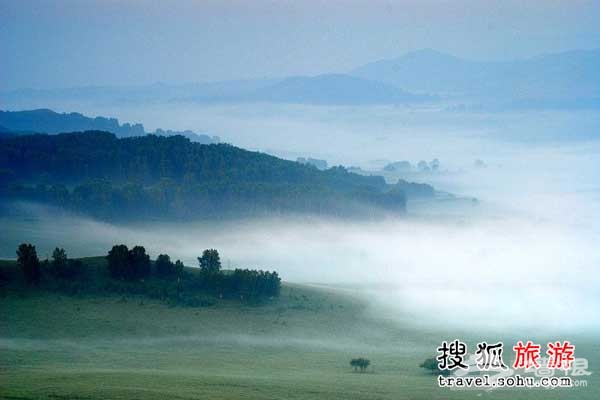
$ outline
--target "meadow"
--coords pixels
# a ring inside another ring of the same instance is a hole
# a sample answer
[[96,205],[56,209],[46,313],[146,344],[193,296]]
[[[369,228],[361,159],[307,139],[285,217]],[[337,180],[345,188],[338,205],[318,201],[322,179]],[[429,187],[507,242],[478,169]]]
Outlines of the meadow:
[[[381,317],[366,300],[350,289],[284,284],[280,297],[261,305],[249,305],[226,299],[208,307],[173,306],[143,297],[116,295],[71,295],[39,290],[14,290],[3,288],[0,300],[0,398],[9,399],[316,399],[457,399],[482,397],[492,399],[526,398],[541,399],[596,399],[594,386],[599,384],[594,373],[587,377],[588,387],[564,389],[476,390],[454,390],[438,388],[435,377],[417,366],[426,358],[433,356],[439,343],[453,334],[439,330],[405,326],[396,319]],[[580,354],[588,358],[591,372],[598,365],[597,347],[593,342],[576,341]],[[365,356],[373,362],[366,373],[354,373],[349,364],[350,358]]]

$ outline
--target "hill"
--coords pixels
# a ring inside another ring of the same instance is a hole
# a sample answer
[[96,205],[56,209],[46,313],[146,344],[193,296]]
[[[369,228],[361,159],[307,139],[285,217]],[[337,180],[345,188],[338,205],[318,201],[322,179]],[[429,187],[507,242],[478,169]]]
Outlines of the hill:
[[[46,133],[55,134],[62,132],[69,132],[94,130],[110,132],[119,137],[143,136],[147,134],[142,124],[119,123],[118,119],[98,116],[94,118],[87,117],[79,113],[58,113],[48,109],[38,109],[34,110],[12,111],[0,111],[0,124],[6,132],[16,134]],[[197,133],[190,131],[167,131],[158,128],[153,134],[164,136],[170,136],[179,135],[184,136],[195,142],[207,144],[219,142],[219,138]]]
[[260,89],[249,95],[246,100],[280,103],[346,105],[393,104],[402,104],[428,101],[434,99],[429,96],[412,94],[390,85],[372,80],[368,80],[341,74],[325,74],[316,76],[304,76],[290,77],[266,87]]
[[[208,104],[229,103],[246,103],[263,102],[288,104],[344,105],[393,104],[420,103],[435,100],[433,96],[409,93],[392,85],[375,80],[361,78],[344,74],[323,74],[314,76],[294,76],[276,79],[240,80],[180,85],[167,85],[163,84],[124,88],[98,87],[45,90],[37,90],[25,89],[0,93],[11,104],[36,103],[47,104],[56,101],[88,101],[120,104],[189,101]],[[92,129],[107,130],[117,134],[120,133],[100,126],[84,126],[76,128],[61,129],[57,131],[88,130]]]
[[303,213],[337,215],[371,215],[378,212],[403,213],[406,205],[405,193],[386,183],[382,177],[356,175],[339,166],[322,171],[314,167],[223,144],[201,145],[180,136],[166,137],[149,135],[144,137],[118,138],[113,134],[105,132],[82,132],[54,135],[33,135],[0,137],[0,190],[4,199],[25,199],[57,205],[102,218],[218,218],[288,213]]
[[[0,399],[190,399],[348,399],[474,399],[480,399],[482,390],[453,390],[438,387],[435,377],[417,366],[425,359],[433,356],[441,341],[458,334],[441,329],[411,328],[388,313],[377,313],[374,305],[350,289],[283,284],[279,298],[258,307],[223,301],[208,307],[172,307],[158,300],[150,300],[131,295],[84,296],[60,294],[46,291],[0,291],[0,346],[2,355],[0,373]],[[576,387],[568,389],[511,389],[485,391],[485,396],[491,399],[514,398],[548,400],[569,397],[584,400],[596,399],[597,373],[586,377],[590,387]],[[577,351],[587,357],[591,366],[598,362],[595,342],[591,339],[577,341]],[[369,373],[354,373],[349,364],[350,358],[364,356],[372,361]],[[476,332],[468,332],[475,337],[460,336],[472,346],[481,338]],[[513,343],[515,338],[506,338],[504,344]],[[504,360],[512,360],[508,351]]]
[[514,106],[600,106],[600,50],[582,51],[574,51],[544,55],[520,60],[496,62],[472,61],[430,50],[422,50],[406,54],[398,58],[378,61],[361,66],[351,71],[351,75],[365,79],[377,80],[401,88],[417,92],[427,92],[458,96],[474,96],[490,100],[496,98],[518,100]]

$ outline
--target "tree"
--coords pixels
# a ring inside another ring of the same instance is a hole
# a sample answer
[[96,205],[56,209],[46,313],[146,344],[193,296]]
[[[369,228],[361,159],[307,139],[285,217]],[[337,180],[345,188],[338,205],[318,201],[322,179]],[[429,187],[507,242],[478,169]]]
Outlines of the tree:
[[63,248],[56,247],[52,254],[52,261],[50,264],[52,273],[56,277],[64,279],[72,279],[80,273],[82,269],[82,262],[79,260],[74,260],[68,259],[66,252]]
[[184,265],[180,260],[177,260],[174,267],[175,269],[176,276],[180,278],[183,273]]
[[177,276],[177,269],[175,264],[171,260],[169,256],[165,254],[160,254],[157,258],[155,262],[156,275],[161,278],[166,279],[171,279]]
[[66,251],[62,248],[60,248],[56,247],[53,252],[52,255],[52,261],[53,267],[64,267],[67,263],[67,256]]
[[361,373],[366,371],[366,370],[370,364],[370,360],[365,358],[359,357],[361,358],[355,358],[350,361],[350,365],[354,368],[355,371],[360,370]]
[[431,373],[438,374],[448,375],[450,372],[449,370],[440,370],[438,366],[438,362],[436,358],[432,357],[433,358],[428,358],[419,365],[419,367],[423,368],[430,371]]
[[63,277],[66,271],[68,264],[68,260],[66,252],[63,248],[56,247],[53,252],[52,255],[51,269],[53,274],[58,277]]
[[127,275],[127,271],[129,267],[129,252],[127,246],[123,244],[119,245],[116,245],[112,247],[107,256],[109,272],[112,278],[117,279],[125,279]]
[[33,283],[35,284],[39,282],[41,275],[40,263],[37,254],[35,246],[29,244],[21,243],[16,251],[17,257],[17,262],[23,273],[25,279],[27,283]]
[[209,274],[214,274],[219,272],[221,268],[221,264],[219,254],[217,250],[213,249],[204,250],[202,257],[198,257],[198,261],[202,272]]
[[144,247],[139,245],[132,248],[129,252],[129,263],[130,263],[127,276],[127,279],[132,280],[142,279],[146,278],[150,276],[151,269],[150,264],[150,259],[149,255],[147,255]]

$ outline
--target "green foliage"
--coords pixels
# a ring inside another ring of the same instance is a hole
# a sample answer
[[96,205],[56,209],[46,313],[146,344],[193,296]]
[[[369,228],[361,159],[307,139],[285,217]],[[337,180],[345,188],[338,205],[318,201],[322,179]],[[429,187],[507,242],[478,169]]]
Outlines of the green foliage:
[[139,245],[132,248],[129,252],[129,273],[124,277],[129,280],[144,279],[150,277],[151,270],[150,257],[147,255],[144,247]]
[[438,363],[436,359],[434,358],[428,358],[419,365],[420,368],[422,368],[433,371],[437,371],[438,369]]
[[259,270],[241,269],[236,269],[231,273],[224,274],[221,270],[221,266],[220,257],[218,251],[214,249],[205,249],[202,256],[198,258],[200,269],[199,286],[204,289],[210,291],[218,296],[233,297],[252,302],[258,301],[264,298],[278,297],[281,283],[278,273]]
[[419,365],[420,368],[423,368],[429,371],[433,374],[450,375],[450,371],[446,369],[440,369],[438,365],[438,361],[434,358],[436,357],[432,357],[427,359],[420,364]]
[[174,264],[170,259],[169,255],[165,254],[160,254],[157,258],[154,265],[155,265],[156,276],[162,279],[174,279],[182,277],[184,267],[183,263],[178,259]]
[[25,281],[30,284],[36,284],[40,281],[41,273],[40,262],[38,258],[35,246],[30,244],[22,243],[19,246],[16,252],[17,256],[17,262],[23,274]]
[[107,256],[109,273],[112,278],[117,279],[126,279],[126,277],[131,276],[130,270],[131,270],[129,263],[129,251],[126,245],[122,244],[113,246],[111,250],[109,251]]
[[182,276],[184,269],[184,265],[180,260],[176,260],[174,267],[175,275],[178,277]]
[[254,300],[266,297],[278,297],[280,292],[281,281],[277,273],[259,270],[239,269],[235,269],[232,275],[227,277],[231,292],[239,296],[243,299]]
[[26,199],[52,204],[107,219],[142,218],[225,218],[298,212],[330,215],[371,214],[375,209],[402,213],[405,208],[404,194],[386,183],[382,177],[364,176],[351,173],[340,166],[321,171],[313,167],[224,144],[206,145],[191,142],[181,136],[161,137],[150,135],[143,137],[118,139],[113,135],[102,131],[53,135],[31,135],[0,138],[0,176],[11,177],[0,181],[0,196],[9,199]]
[[169,256],[165,254],[160,254],[157,258],[154,265],[155,265],[156,275],[161,278],[165,279],[173,277],[175,270],[174,265]]
[[126,245],[120,244],[122,245],[115,245],[109,252],[107,256],[109,273],[114,279],[122,279],[130,281],[144,279],[150,276],[151,268],[149,255],[146,254],[144,246],[136,246],[129,250]]
[[52,260],[50,263],[50,270],[53,275],[58,278],[68,280],[72,280],[78,276],[82,271],[83,265],[81,260],[68,259],[67,255],[65,250],[58,247],[54,249],[52,256]]
[[447,370],[440,370],[438,366],[438,361],[433,356],[432,358],[428,358],[422,362],[418,367],[423,368],[431,372],[430,373],[447,375],[451,372]]
[[52,255],[52,266],[53,270],[57,270],[58,271],[62,270],[67,266],[68,260],[66,252],[63,248],[60,248],[56,247],[53,252]]
[[221,267],[220,257],[218,251],[214,249],[205,249],[201,257],[198,257],[198,260],[201,271],[205,274],[209,275],[217,273],[220,271]]
[[355,371],[365,372],[371,363],[370,360],[362,357],[358,358],[355,358],[350,361],[350,365],[354,368]]
[[[69,259],[65,250],[61,248],[54,248],[51,263],[47,260],[40,263],[35,252],[35,247],[29,244],[22,244],[17,251],[19,257],[18,264],[27,283],[38,283],[42,289],[55,290],[69,294],[116,293],[126,295],[137,295],[167,301],[174,304],[207,306],[214,304],[218,298],[227,298],[256,303],[279,296],[281,284],[281,280],[276,272],[246,269],[237,269],[233,271],[222,271],[218,250],[208,248],[199,259],[202,268],[190,268],[186,270],[180,259],[173,263],[169,255],[163,253],[157,257],[152,270],[150,259],[143,246],[136,246],[129,250],[125,244],[114,245],[105,257],[82,259]],[[0,284],[17,280],[9,269],[0,269]],[[42,276],[41,272],[45,267],[52,273]]]

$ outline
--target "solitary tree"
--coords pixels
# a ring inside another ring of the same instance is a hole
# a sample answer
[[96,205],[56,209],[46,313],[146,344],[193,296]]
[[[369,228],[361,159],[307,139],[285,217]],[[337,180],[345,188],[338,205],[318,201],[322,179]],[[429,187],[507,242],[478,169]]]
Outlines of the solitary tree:
[[438,364],[438,362],[436,358],[432,357],[427,359],[420,364],[419,367],[423,368],[429,371],[434,374],[438,374],[447,375],[451,372],[448,370],[443,370],[439,369]]
[[357,358],[353,359],[350,361],[350,365],[354,368],[355,371],[359,370],[361,372],[365,372],[368,367],[370,364],[370,360],[360,357],[362,358]]
[[22,243],[18,248],[16,253],[18,257],[17,262],[23,273],[25,279],[27,283],[38,283],[41,275],[40,264],[37,254],[35,246],[28,244]]
[[199,264],[201,269],[203,273],[213,274],[219,272],[221,268],[221,264],[219,254],[217,250],[213,249],[204,250],[202,257],[198,257]]

